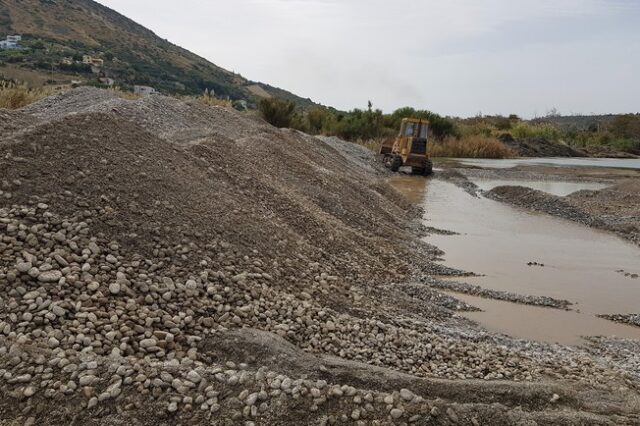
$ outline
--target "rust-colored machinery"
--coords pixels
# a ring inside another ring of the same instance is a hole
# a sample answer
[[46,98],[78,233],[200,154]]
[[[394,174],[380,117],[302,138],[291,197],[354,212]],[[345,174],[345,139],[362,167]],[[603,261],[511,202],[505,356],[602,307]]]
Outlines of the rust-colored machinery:
[[425,120],[413,118],[406,118],[402,120],[400,131],[396,139],[383,144],[380,151],[382,155],[385,166],[396,172],[403,166],[411,166],[413,174],[428,175],[432,173],[432,163],[428,156],[427,152],[428,130],[429,122]]

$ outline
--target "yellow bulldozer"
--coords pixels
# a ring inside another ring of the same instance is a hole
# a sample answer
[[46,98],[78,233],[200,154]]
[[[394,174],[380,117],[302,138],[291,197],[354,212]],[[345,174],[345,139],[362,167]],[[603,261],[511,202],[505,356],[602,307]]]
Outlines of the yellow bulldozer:
[[400,131],[395,140],[386,141],[382,146],[380,150],[385,166],[395,172],[404,166],[410,166],[413,174],[427,175],[431,174],[433,170],[431,161],[428,156],[427,149],[429,122],[425,120],[413,118],[404,118],[401,123]]

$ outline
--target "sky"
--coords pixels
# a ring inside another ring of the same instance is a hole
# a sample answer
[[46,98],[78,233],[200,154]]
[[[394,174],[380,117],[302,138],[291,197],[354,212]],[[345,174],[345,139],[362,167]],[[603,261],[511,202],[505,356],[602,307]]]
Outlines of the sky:
[[587,114],[640,112],[640,0],[307,0],[98,0],[150,29],[160,36],[246,78],[271,84],[323,104],[346,110],[366,107],[368,101],[387,112],[405,106],[431,110],[443,115],[468,116],[514,113],[527,118],[546,115],[553,110],[563,114]]

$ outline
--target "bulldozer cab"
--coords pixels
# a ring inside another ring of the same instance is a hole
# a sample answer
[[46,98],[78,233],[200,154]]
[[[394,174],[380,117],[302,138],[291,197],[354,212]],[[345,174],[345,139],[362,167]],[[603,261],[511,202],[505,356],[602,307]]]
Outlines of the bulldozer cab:
[[432,165],[427,154],[427,146],[429,123],[427,120],[412,118],[404,118],[401,123],[399,133],[395,140],[383,144],[380,150],[380,154],[382,154],[385,165],[393,171],[397,171],[401,166],[410,166],[413,172],[419,174],[430,174],[432,170]]
[[399,137],[410,137],[423,139],[427,139],[428,126],[428,122],[423,120],[409,119],[403,119],[402,122]]

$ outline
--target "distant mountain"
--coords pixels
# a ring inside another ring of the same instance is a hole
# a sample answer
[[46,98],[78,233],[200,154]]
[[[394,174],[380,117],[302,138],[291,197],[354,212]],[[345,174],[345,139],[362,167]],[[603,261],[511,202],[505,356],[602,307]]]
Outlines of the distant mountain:
[[[157,36],[151,31],[111,9],[91,0],[0,0],[0,39],[9,34],[22,34],[24,50],[0,50],[0,75],[4,66],[26,68],[49,72],[66,72],[83,76],[90,81],[97,81],[98,77],[112,78],[119,86],[147,85],[169,94],[201,94],[206,89],[214,91],[216,95],[238,100],[245,100],[254,105],[259,97],[276,96],[293,100],[300,108],[315,105],[311,100],[302,98],[284,90],[260,83],[250,81],[238,74],[226,70],[196,55]],[[104,65],[97,67],[82,63],[83,54],[102,61]]]

